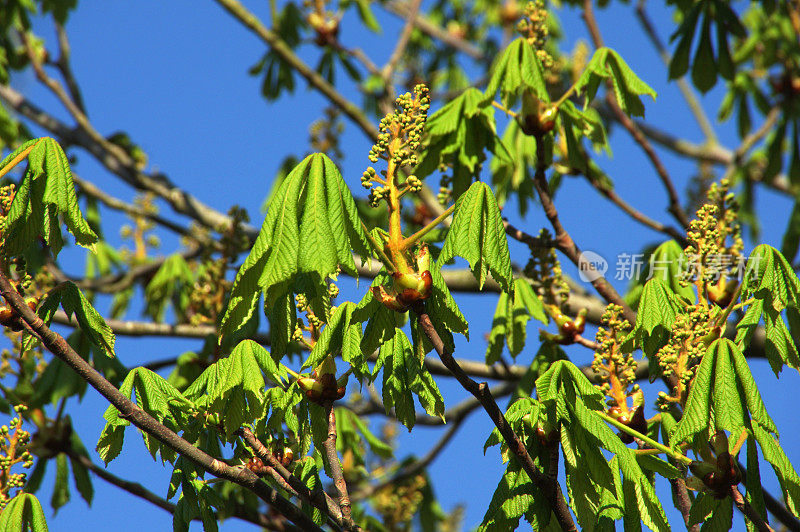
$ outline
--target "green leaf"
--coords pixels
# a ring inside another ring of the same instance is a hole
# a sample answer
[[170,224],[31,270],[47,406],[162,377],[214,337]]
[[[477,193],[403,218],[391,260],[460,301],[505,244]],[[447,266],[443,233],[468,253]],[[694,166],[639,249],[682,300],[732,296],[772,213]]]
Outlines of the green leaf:
[[635,324],[632,335],[638,345],[642,347],[643,352],[649,357],[654,357],[658,350],[665,345],[671,333],[672,327],[676,317],[684,305],[664,282],[657,278],[652,278],[645,285],[640,300]]
[[33,495],[29,493],[20,493],[9,501],[7,505],[0,514],[0,530],[7,532],[47,532],[48,528],[42,507],[37,498]]
[[700,91],[704,93],[711,89],[716,84],[717,78],[717,67],[712,46],[710,32],[711,17],[705,16],[701,32],[692,67],[692,79],[693,83]]
[[575,85],[576,90],[585,92],[588,100],[594,99],[599,86],[603,79],[611,79],[616,99],[621,109],[627,114],[635,116],[644,116],[644,106],[639,96],[644,95],[649,95],[655,100],[656,92],[638,77],[628,66],[618,53],[611,49],[603,47],[597,49]]
[[[73,480],[76,488],[88,505],[91,506],[94,494],[94,490],[92,482],[87,469],[80,461],[70,456],[70,463],[72,470]],[[86,450],[78,437],[76,432],[73,432],[70,437],[70,441],[72,448],[77,454],[88,457]]]
[[800,307],[800,281],[788,262],[778,250],[763,243],[755,248],[748,259],[747,272],[743,282],[742,299],[753,297],[763,300],[779,313],[789,305],[796,307]]
[[453,173],[453,197],[458,198],[479,174],[486,157],[486,150],[498,156],[507,156],[506,149],[497,136],[495,127],[494,108],[482,105],[483,95],[476,88],[468,88],[429,117],[426,123],[426,147],[414,172],[419,178],[423,178],[438,170],[442,164],[452,167]]
[[252,423],[262,415],[265,398],[264,393],[265,385],[262,370],[269,375],[274,381],[279,382],[287,377],[285,370],[278,367],[264,348],[252,340],[243,340],[233,350],[229,356],[218,360],[209,366],[185,392],[186,403],[195,401],[198,406],[207,406],[222,417],[226,437],[230,440],[237,429],[244,423]]
[[600,405],[604,397],[601,391],[593,385],[579,368],[567,360],[558,360],[553,362],[544,374],[536,380],[537,395],[542,403],[559,401],[559,397],[563,397],[563,390],[567,388],[577,393],[587,404],[595,406]]
[[492,364],[498,361],[501,355],[504,341],[508,347],[509,353],[515,358],[524,348],[526,337],[527,322],[532,317],[546,324],[548,320],[544,312],[542,302],[533,290],[528,281],[522,278],[514,279],[515,290],[512,296],[503,291],[499,297],[490,333],[486,357],[486,364]]
[[[690,286],[683,285],[680,281],[687,265],[687,259],[681,246],[672,239],[661,244],[651,252],[647,254],[645,264],[638,279],[633,280],[629,293],[633,292],[634,287],[644,285],[650,279],[655,278],[661,281],[678,297],[689,302],[695,302],[694,292]],[[638,297],[630,298],[626,295],[626,301],[630,303],[634,308],[638,308],[640,293]]]
[[689,13],[685,15],[683,21],[676,32],[672,37],[673,40],[679,35],[681,36],[676,49],[670,62],[669,69],[669,79],[676,79],[682,77],[688,70],[692,44],[697,24],[698,19],[704,4],[701,2],[696,2]]
[[370,0],[355,0],[355,2],[360,19],[369,30],[375,33],[381,34],[381,28],[374,15],[372,12],[370,5]]
[[61,453],[56,456],[56,473],[55,482],[51,499],[51,505],[55,513],[70,500],[70,495],[68,481],[69,473],[68,458],[66,454]]
[[383,371],[383,400],[387,415],[393,406],[396,418],[410,430],[415,424],[415,411],[412,392],[418,396],[420,403],[428,414],[442,417],[444,412],[444,403],[438,388],[428,372],[423,368],[420,361],[415,354],[411,344],[403,331],[396,329],[394,336],[388,341],[382,344],[380,350],[375,372],[382,367]]
[[195,277],[185,259],[181,254],[177,253],[167,257],[148,283],[145,289],[146,313],[158,322],[163,322],[167,305],[171,304],[179,320],[185,317],[185,312],[189,302],[190,294],[194,285]]
[[[24,253],[40,236],[49,245],[56,256],[63,245],[59,217],[63,218],[69,232],[72,233],[79,245],[91,249],[98,239],[81,214],[67,157],[59,144],[53,138],[44,137],[24,146],[32,148],[28,154],[28,166],[16,193],[7,217],[4,244],[6,252],[10,255],[18,255]],[[11,160],[7,158],[2,163],[6,164]]]
[[709,411],[713,411],[714,428],[726,430],[733,434],[739,434],[743,428],[751,429],[757,425],[771,432],[778,432],[767,412],[743,354],[736,344],[726,338],[716,340],[709,346],[695,375],[683,416],[670,439],[673,448],[709,427],[710,420]]
[[432,279],[432,295],[428,300],[427,305],[427,309],[431,317],[442,324],[451,332],[462,334],[469,340],[468,322],[461,312],[443,278],[440,268],[441,260],[437,261],[433,261],[429,269]]
[[643,454],[645,455],[636,455],[637,460],[642,469],[644,469],[655,472],[664,477],[671,479],[680,478],[683,476],[683,472],[679,469],[671,464],[652,455]]
[[301,273],[312,273],[316,275],[306,277],[318,287],[317,292],[327,288],[324,284],[325,278],[336,273],[339,266],[349,274],[357,276],[352,255],[353,249],[366,258],[369,254],[367,237],[363,230],[354,201],[339,171],[325,154],[313,154],[301,161],[286,177],[270,200],[262,228],[250,253],[237,274],[227,309],[221,325],[220,342],[240,328],[250,318],[261,291],[265,293],[265,307],[270,308],[289,291],[294,283],[300,283]]
[[753,432],[756,440],[761,448],[764,459],[771,464],[779,481],[787,508],[796,516],[800,510],[800,478],[787,456],[776,440],[764,429],[758,425],[754,425]]
[[495,62],[492,68],[492,74],[485,92],[484,101],[489,102],[494,98],[498,90],[501,92],[501,98],[504,106],[510,107],[518,95],[525,90],[531,90],[539,99],[548,102],[549,98],[544,78],[542,67],[533,49],[524,38],[520,37],[510,43]]
[[511,266],[507,240],[502,222],[502,218],[493,193],[485,183],[476,182],[457,200],[453,221],[445,239],[438,261],[443,264],[457,255],[467,260],[482,289],[488,271],[498,281],[506,292],[513,292]]
[[112,330],[79,289],[72,281],[66,281],[50,291],[37,312],[44,321],[49,324],[56,309],[60,305],[69,317],[74,316],[82,331],[87,337],[109,357],[114,357],[115,337]]
[[548,504],[543,504],[544,496],[539,488],[535,486],[526,473],[515,461],[511,461],[508,466],[495,491],[484,516],[483,521],[478,530],[482,532],[509,530],[513,530],[517,528],[520,518],[530,512],[544,516],[543,523],[545,525],[550,515],[550,510]]

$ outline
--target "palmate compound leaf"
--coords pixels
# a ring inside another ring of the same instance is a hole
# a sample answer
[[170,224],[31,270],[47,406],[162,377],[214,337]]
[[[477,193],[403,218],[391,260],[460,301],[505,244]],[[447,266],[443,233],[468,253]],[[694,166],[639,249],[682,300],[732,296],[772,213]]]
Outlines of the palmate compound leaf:
[[442,265],[457,255],[467,260],[480,287],[485,283],[487,272],[491,273],[494,278],[502,287],[505,292],[513,292],[511,264],[507,241],[500,212],[495,197],[488,185],[477,181],[456,202],[453,221],[447,234],[438,261]]
[[618,53],[608,48],[602,47],[597,49],[575,85],[577,91],[585,91],[588,100],[594,99],[601,81],[605,79],[610,79],[613,86],[615,97],[621,109],[627,114],[637,116],[644,116],[644,106],[639,96],[647,94],[655,100],[656,92],[636,75]]
[[193,402],[198,406],[220,415],[226,436],[230,439],[235,431],[244,423],[252,423],[262,414],[265,398],[264,393],[265,385],[264,374],[277,384],[288,378],[286,371],[282,366],[277,365],[265,348],[251,340],[243,340],[234,348],[229,356],[221,358],[207,368],[184,393],[185,397]]
[[631,335],[635,342],[649,358],[654,357],[656,353],[667,341],[671,333],[673,323],[684,304],[666,284],[660,278],[651,278],[645,285],[641,294],[635,325]]
[[412,393],[417,395],[420,403],[428,414],[442,418],[444,413],[444,402],[437,386],[430,374],[421,364],[404,332],[397,328],[392,338],[381,345],[375,373],[383,367],[383,400],[387,414],[394,408],[397,419],[411,431],[415,423],[415,410]]
[[427,147],[414,172],[417,177],[423,178],[437,170],[442,163],[452,167],[453,198],[458,198],[480,172],[481,165],[486,160],[486,149],[498,158],[509,160],[511,156],[506,149],[502,141],[497,137],[493,107],[483,105],[484,94],[474,88],[468,88],[429,117],[426,123]]
[[22,492],[10,500],[8,504],[0,514],[0,530],[7,532],[47,532],[48,528],[43,510],[41,504],[35,496],[29,493]]
[[[742,288],[742,300],[753,299],[743,317],[737,325],[736,343],[743,349],[749,344],[759,322],[763,317],[764,329],[766,334],[765,355],[777,376],[785,365],[800,370],[800,354],[796,340],[800,327],[800,282],[789,263],[778,250],[767,245],[759,245],[753,251],[748,260],[747,269]],[[789,323],[789,328],[781,315],[785,313]]]
[[510,295],[504,291],[500,294],[492,323],[486,355],[486,364],[492,364],[498,361],[502,353],[504,342],[507,346],[510,354],[515,358],[522,350],[525,345],[527,324],[531,317],[547,325],[548,319],[544,312],[542,302],[533,290],[528,281],[522,278],[516,278],[514,282],[514,293]]
[[[652,484],[641,468],[633,451],[624,445],[619,438],[598,414],[604,410],[603,395],[573,363],[566,361],[556,361],[536,382],[537,393],[545,411],[549,411],[548,419],[560,419],[562,428],[562,445],[566,460],[573,462],[574,468],[592,472],[592,478],[605,479],[605,493],[583,493],[584,500],[607,501],[616,500],[609,510],[608,518],[614,518],[615,512],[612,507],[623,509],[626,516],[637,513],[644,524],[654,530],[670,530],[665,515]],[[610,464],[618,465],[623,477],[623,487],[628,484],[628,490],[619,491],[613,476],[608,477]],[[607,462],[600,451],[601,447],[616,455],[612,463]],[[574,485],[576,489],[580,486],[588,487],[583,483]],[[570,444],[564,446],[565,440]],[[594,486],[596,482],[588,484]]]
[[349,274],[357,276],[352,250],[364,257],[369,255],[368,242],[357,213],[355,203],[339,171],[332,161],[324,154],[314,154],[305,158],[286,177],[270,201],[262,228],[247,258],[237,274],[220,331],[220,343],[250,319],[262,290],[266,293],[265,308],[272,308],[276,301],[292,290],[292,285],[301,273],[321,284],[326,277],[335,273],[339,267]]
[[540,530],[550,522],[555,522],[555,519],[550,519],[551,510],[543,493],[532,481],[516,460],[511,460],[496,489],[485,514],[482,523],[478,529],[481,532],[497,532],[517,529],[520,520],[523,516],[529,522],[539,525],[533,530]]
[[525,38],[520,37],[508,45],[492,66],[492,74],[484,95],[484,103],[490,102],[499,90],[501,94],[501,100],[504,106],[510,107],[520,93],[528,89],[539,99],[546,102],[550,100],[547,90],[542,67],[533,48],[528,43]]
[[754,425],[753,430],[753,434],[761,449],[764,458],[772,467],[779,481],[787,508],[795,515],[800,515],[800,478],[789,459],[774,437],[766,430],[758,425]]
[[[143,367],[138,367],[129,372],[119,389],[122,394],[130,398],[135,391],[137,405],[158,421],[174,431],[178,430],[185,424],[189,408],[194,405],[167,381],[155,373]],[[107,464],[119,454],[122,448],[125,428],[131,423],[120,416],[117,408],[110,404],[104,415],[107,422],[97,444],[97,450],[102,460]],[[145,444],[155,460],[157,452],[161,453],[162,460],[173,461],[176,456],[175,452],[148,433],[143,433]]]
[[777,428],[767,412],[764,404],[743,354],[736,344],[726,338],[716,340],[709,346],[695,375],[683,416],[669,440],[673,448],[681,443],[690,439],[694,434],[708,429],[710,421],[709,411],[714,412],[715,429],[723,429],[734,435],[740,434],[742,429],[755,430],[756,425],[769,432],[777,434]]
[[3,232],[5,252],[9,255],[18,255],[24,252],[41,237],[50,247],[54,255],[58,254],[63,245],[60,220],[60,216],[79,245],[91,249],[98,239],[80,212],[72,175],[66,155],[60,145],[53,138],[45,137],[26,143],[7,157],[0,165],[0,170],[28,149],[28,166],[14,197],[6,219],[6,226]]
[[60,304],[68,317],[74,316],[84,334],[109,357],[114,357],[115,337],[111,328],[74,283],[70,281],[66,281],[52,290],[40,305],[37,313],[48,325]]

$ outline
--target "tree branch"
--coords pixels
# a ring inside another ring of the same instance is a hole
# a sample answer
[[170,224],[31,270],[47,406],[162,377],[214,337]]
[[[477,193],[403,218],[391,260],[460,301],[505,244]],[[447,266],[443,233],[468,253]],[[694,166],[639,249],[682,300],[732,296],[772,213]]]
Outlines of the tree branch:
[[254,33],[304,78],[312,86],[343,112],[347,116],[372,140],[377,140],[377,131],[373,124],[364,114],[359,107],[348,100],[319,74],[300,59],[288,45],[282,40],[278,34],[264,26],[259,19],[237,0],[214,0],[235,18]]
[[[147,489],[139,483],[129,481],[113,474],[93,462],[86,456],[71,449],[65,452],[71,459],[75,460],[106,482],[115,486],[162,509],[173,515],[177,509],[176,505],[160,497]],[[277,522],[263,514],[247,515],[243,507],[235,508],[234,517],[271,530],[286,530],[299,531],[299,529],[282,520]]]
[[435,329],[424,307],[424,303],[419,302],[413,309],[424,332],[433,345],[445,366],[449,369],[464,388],[475,396],[481,404],[498,429],[514,455],[533,482],[542,490],[550,505],[562,529],[566,531],[577,531],[576,527],[558,482],[549,478],[537,468],[523,443],[512,429],[499,408],[486,383],[477,383],[470,378],[457,363],[450,352],[446,349],[442,340]]
[[398,64],[404,54],[413,30],[415,26],[419,11],[421,0],[412,0],[407,4],[405,13],[406,22],[388,61],[381,71],[382,76],[387,85],[391,88],[391,79]]
[[93,387],[121,412],[120,414],[138,428],[152,436],[175,451],[196,463],[215,476],[226,479],[249,489],[297,525],[308,530],[322,531],[315,523],[298,508],[261,480],[257,475],[243,467],[231,467],[205,453],[156,420],[126,397],[90,365],[67,343],[65,339],[50,329],[27,305],[6,276],[0,272],[0,292],[10,306],[40,339],[47,349],[69,366],[84,380]]
[[339,527],[346,528],[341,508],[335,501],[322,490],[311,490],[299,479],[293,475],[283,465],[266,447],[248,427],[242,427],[236,431],[260,459],[277,473],[290,487],[294,491],[303,499],[323,512]]
[[744,498],[736,485],[731,486],[730,493],[734,503],[739,510],[746,516],[759,532],[774,532],[774,531],[765,520]]
[[339,494],[339,505],[342,514],[342,518],[349,526],[353,526],[351,514],[351,503],[348,492],[341,465],[336,448],[337,431],[335,413],[332,401],[325,401],[323,406],[325,410],[328,423],[328,428],[327,437],[323,443],[323,447],[329,468],[331,477]]
[[[563,253],[582,271],[596,271],[594,267],[582,254],[561,222],[556,208],[553,202],[545,174],[546,166],[544,137],[540,136],[536,138],[537,166],[534,178],[534,184],[544,211],[554,230],[556,246]],[[624,316],[631,324],[635,323],[636,315],[613,287],[599,274],[591,283],[600,295],[609,303],[613,303],[622,307]]]

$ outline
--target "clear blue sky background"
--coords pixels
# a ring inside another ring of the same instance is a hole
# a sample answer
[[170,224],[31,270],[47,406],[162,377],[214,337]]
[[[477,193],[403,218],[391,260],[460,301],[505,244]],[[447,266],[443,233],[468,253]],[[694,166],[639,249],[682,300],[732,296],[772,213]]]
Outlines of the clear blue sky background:
[[[124,129],[148,153],[151,167],[167,173],[174,182],[223,212],[235,203],[247,209],[254,225],[261,225],[260,207],[282,158],[287,154],[303,155],[307,150],[308,126],[321,115],[326,102],[302,83],[294,96],[270,105],[260,97],[260,78],[249,77],[246,70],[261,58],[265,46],[210,0],[161,2],[151,0],[136,2],[82,2],[67,24],[72,45],[74,69],[83,91],[91,120],[103,135]],[[466,529],[476,526],[479,522],[503,470],[495,447],[483,457],[482,446],[492,427],[483,412],[475,412],[430,469],[436,492],[447,511],[460,503],[466,504]],[[658,91],[657,102],[646,101],[647,117],[674,133],[700,143],[703,139],[674,84],[667,83],[664,65],[646,40],[634,17],[633,6],[615,3],[597,14],[607,45],[619,51],[635,72]],[[598,251],[610,260],[612,272],[618,253],[639,253],[646,244],[662,241],[661,236],[637,225],[578,179],[566,179],[556,199],[564,224],[582,248]],[[170,529],[171,515],[95,478],[95,500],[90,510],[73,489],[73,502],[48,518],[51,530],[126,530]],[[623,198],[660,221],[668,221],[666,196],[651,166],[625,133],[615,129],[612,138],[613,158],[603,162]],[[764,360],[755,360],[751,365],[763,397],[781,432],[785,450],[794,463],[800,463],[800,445],[790,394],[800,381],[794,370],[786,369],[777,381]],[[110,472],[138,482],[165,496],[171,470],[152,461],[135,429],[128,429],[124,453],[109,465]],[[472,325],[471,342],[459,341],[457,356],[483,360],[487,328],[495,305],[495,296],[458,295],[456,299]],[[117,355],[129,367],[201,347],[198,340],[141,340],[119,337]],[[387,59],[402,23],[375,7],[385,31],[379,36],[358,34],[353,20],[346,17],[340,37],[346,46],[362,46],[382,62]],[[77,407],[70,399],[74,425],[89,449],[93,449],[104,423],[102,415],[108,403],[91,388]],[[349,122],[341,144],[345,153],[342,170],[355,195],[364,194],[358,183],[371,142]],[[763,217],[763,241],[779,247],[790,207],[788,199],[762,190],[757,200]],[[120,198],[133,198],[131,189],[96,165],[87,154],[80,154],[76,172]],[[411,435],[401,434],[398,455],[423,454],[443,432],[418,426]],[[558,11],[568,39],[563,48],[571,50],[576,38],[588,39],[577,11]],[[14,77],[13,84],[49,110],[58,108],[29,75]],[[681,191],[696,168],[662,151],[662,155]],[[664,40],[668,37],[670,15],[657,1],[648,6]],[[438,379],[448,407],[465,398],[465,393],[446,379]],[[537,349],[537,323],[529,324],[529,345],[516,361],[527,364]],[[117,231],[124,219],[112,213],[104,218],[104,229],[111,242],[119,242]],[[545,217],[534,211],[522,226],[532,233],[547,225]],[[72,272],[81,272],[84,250],[65,250]],[[714,116],[722,93],[718,87],[702,100]],[[722,144],[736,146],[734,129],[728,124],[718,130]],[[568,349],[575,364],[590,362],[590,353],[579,346]],[[45,504],[49,500],[54,474],[52,466],[38,495]],[[512,259],[524,265],[527,248],[511,241]],[[762,467],[765,485],[777,496],[780,491],[770,469]],[[353,283],[344,281],[341,300],[361,298]],[[667,483],[659,484],[671,520],[680,529],[676,511],[670,511]],[[252,9],[268,22],[267,2],[250,2]],[[223,524],[222,530],[250,529],[251,525],[232,520]],[[316,49],[307,45],[301,55],[315,65]],[[38,24],[50,44],[55,42],[49,24]],[[173,252],[179,243],[165,237],[163,253]],[[344,94],[358,100],[359,95],[352,86]],[[744,529],[740,516],[736,514],[733,527]],[[101,313],[107,309],[107,301],[100,300]],[[647,398],[651,406],[657,388]],[[614,282],[623,291],[626,283]]]

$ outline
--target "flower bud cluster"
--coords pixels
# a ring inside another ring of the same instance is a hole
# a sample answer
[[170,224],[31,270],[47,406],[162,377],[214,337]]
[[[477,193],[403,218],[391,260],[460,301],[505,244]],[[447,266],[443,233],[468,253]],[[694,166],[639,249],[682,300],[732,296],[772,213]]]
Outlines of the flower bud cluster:
[[548,13],[546,9],[544,0],[535,0],[527,3],[524,12],[524,17],[519,22],[517,26],[517,30],[535,50],[538,58],[545,69],[550,69],[553,65],[553,58],[545,49],[545,47],[549,33],[547,22]]
[[[633,358],[631,353],[623,353],[620,348],[619,338],[624,338],[631,328],[630,324],[622,315],[622,307],[610,303],[601,317],[602,326],[598,328],[596,335],[596,342],[601,346],[596,352],[592,365],[592,369],[606,379],[610,377],[612,372],[621,385],[626,388],[635,382],[635,370],[638,364]],[[609,386],[607,382],[603,385],[604,389]]]
[[707,192],[707,202],[696,212],[696,219],[691,221],[687,233],[687,240],[689,244],[685,249],[685,255],[699,258],[696,270],[689,272],[684,282],[693,281],[699,278],[705,281],[718,280],[720,271],[708,263],[720,257],[725,257],[730,264],[737,264],[743,251],[743,242],[741,234],[741,227],[738,221],[738,205],[734,198],[734,194],[729,191],[730,184],[728,179],[722,179],[719,184],[713,183]]
[[6,425],[0,426],[0,510],[5,507],[14,495],[10,491],[22,488],[26,483],[26,473],[11,473],[12,467],[18,464],[27,469],[33,467],[34,463],[32,454],[26,449],[31,438],[30,433],[22,428],[23,421],[22,416],[28,409],[23,405],[19,405],[14,408],[17,415]]
[[666,394],[659,394],[659,405],[663,408],[667,407],[670,402],[677,402],[683,400],[694,376],[697,363],[705,353],[708,345],[707,338],[713,336],[714,330],[712,324],[715,313],[720,310],[702,305],[693,305],[677,315],[672,328],[672,334],[667,344],[655,354],[664,377],[674,376],[678,379],[677,386],[671,397]]
[[[569,286],[563,276],[560,264],[553,246],[543,245],[530,247],[531,257],[524,269],[525,276],[531,279],[535,289],[545,303],[559,306],[565,304],[569,294]],[[543,243],[553,242],[552,234],[546,229],[542,229],[537,240]]]
[[381,158],[389,163],[389,171],[394,175],[385,174],[385,181],[376,177],[375,169],[369,166],[362,176],[361,183],[366,188],[370,189],[374,180],[388,186],[378,186],[371,190],[369,201],[372,206],[376,206],[382,199],[387,198],[394,181],[396,169],[403,167],[415,167],[419,162],[417,154],[421,144],[430,103],[429,91],[426,86],[420,84],[415,87],[413,93],[405,93],[396,99],[397,110],[386,115],[380,122],[378,139],[369,152],[369,160],[375,164]]

